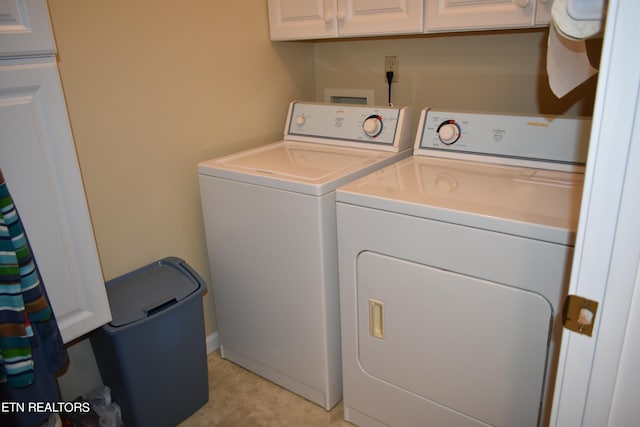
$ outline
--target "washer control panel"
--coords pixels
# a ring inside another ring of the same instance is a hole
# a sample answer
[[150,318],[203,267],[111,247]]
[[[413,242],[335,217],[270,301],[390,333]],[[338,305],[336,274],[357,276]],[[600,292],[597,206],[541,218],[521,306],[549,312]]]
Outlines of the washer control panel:
[[521,159],[529,161],[540,161],[584,165],[586,161],[591,124],[591,118],[542,115],[524,115],[446,111],[430,109],[423,109],[414,147],[415,154],[452,157],[470,155],[489,156],[494,158],[496,163],[501,163],[501,159]]
[[[405,120],[406,108],[376,106],[321,103],[293,102],[290,107],[285,134],[285,139],[290,139],[314,142],[338,144],[345,145],[364,144],[377,146],[398,147],[401,139]],[[409,142],[404,149],[410,148],[412,138],[407,134]]]

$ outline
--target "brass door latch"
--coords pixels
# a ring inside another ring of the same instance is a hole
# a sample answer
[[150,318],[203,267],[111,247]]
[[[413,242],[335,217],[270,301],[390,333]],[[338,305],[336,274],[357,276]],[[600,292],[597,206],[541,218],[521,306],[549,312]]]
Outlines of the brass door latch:
[[568,329],[575,332],[589,336],[592,336],[593,326],[595,322],[596,313],[598,308],[598,302],[594,301],[575,295],[568,295],[565,300],[563,312],[563,326]]

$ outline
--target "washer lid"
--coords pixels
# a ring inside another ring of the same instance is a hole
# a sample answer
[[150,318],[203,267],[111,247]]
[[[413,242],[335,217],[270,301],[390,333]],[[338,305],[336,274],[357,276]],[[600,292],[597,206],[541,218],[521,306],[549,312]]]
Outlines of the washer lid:
[[199,174],[204,175],[225,178],[264,186],[316,195],[322,195],[355,178],[370,172],[397,159],[408,156],[411,150],[406,150],[402,153],[397,153],[328,145],[313,144],[294,141],[282,141],[201,163],[198,165]]
[[563,244],[572,244],[575,237],[582,190],[583,174],[427,157],[413,156],[353,182],[338,189],[336,197],[338,202],[346,203],[412,215]]

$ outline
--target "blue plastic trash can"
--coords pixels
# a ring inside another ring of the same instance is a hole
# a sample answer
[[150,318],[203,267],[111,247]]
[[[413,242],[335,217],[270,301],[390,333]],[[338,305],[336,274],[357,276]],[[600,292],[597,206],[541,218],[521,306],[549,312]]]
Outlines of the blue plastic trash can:
[[93,333],[90,338],[95,356],[104,384],[112,389],[112,400],[121,407],[124,425],[128,427],[148,427],[175,426],[208,402],[208,383],[205,338],[201,296],[206,288],[205,282],[184,260],[174,257],[168,257],[107,282],[106,287],[113,320]]

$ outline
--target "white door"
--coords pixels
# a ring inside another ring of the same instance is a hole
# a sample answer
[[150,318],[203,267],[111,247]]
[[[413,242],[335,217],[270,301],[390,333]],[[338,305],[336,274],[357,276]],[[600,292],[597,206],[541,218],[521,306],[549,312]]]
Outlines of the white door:
[[55,60],[51,57],[27,62],[12,60],[0,61],[0,166],[27,233],[64,340],[68,342],[110,321],[110,312],[87,206]]
[[419,33],[423,32],[424,0],[369,0],[365,1],[351,0],[338,0],[338,32],[341,37],[376,35],[403,34]]
[[34,54],[51,53],[55,52],[55,44],[49,18],[46,0],[0,0],[0,57]]
[[[479,425],[510,426],[535,426],[538,422],[543,390],[553,308],[547,299],[537,293],[372,252],[364,251],[357,258],[358,361],[363,371],[385,384],[390,384],[423,400],[423,407],[442,406],[448,409],[447,422],[457,425],[464,424],[469,416]],[[433,425],[445,425],[443,419],[432,419]]]
[[337,37],[337,0],[268,0],[268,8],[271,40],[284,40],[307,39]]
[[640,384],[640,349],[638,345],[638,328],[640,324],[640,280],[638,274],[640,266],[640,229],[637,217],[640,206],[640,76],[640,56],[628,54],[636,49],[640,34],[637,18],[640,14],[640,3],[635,0],[609,0],[604,42],[583,200],[570,288],[569,292],[599,301],[600,305],[592,338],[564,331],[551,426],[559,427],[588,426],[619,426],[636,425],[640,415],[640,407],[637,403],[637,388]]
[[534,24],[536,0],[426,0],[426,31],[433,31],[487,29],[522,27],[530,26]]

